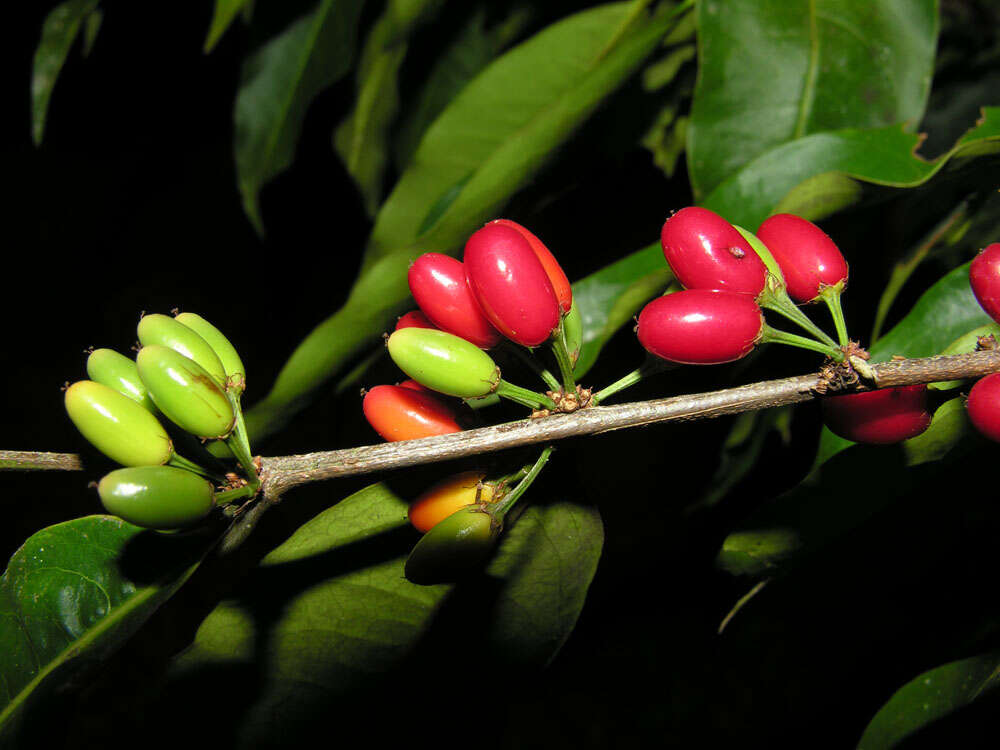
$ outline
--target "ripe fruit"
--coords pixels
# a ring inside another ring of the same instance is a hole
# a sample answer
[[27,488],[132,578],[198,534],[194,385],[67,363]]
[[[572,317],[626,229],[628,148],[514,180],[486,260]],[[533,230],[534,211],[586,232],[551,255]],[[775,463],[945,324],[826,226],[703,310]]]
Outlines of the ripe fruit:
[[750,296],[738,293],[697,289],[690,289],[659,297],[646,305],[639,315],[637,332],[640,343],[651,353],[666,360],[686,364],[718,364],[740,359],[751,351],[761,336],[764,324],[760,308]]
[[443,520],[462,508],[472,504],[490,502],[493,497],[493,486],[488,484],[479,484],[485,479],[485,473],[481,471],[467,471],[452,476],[433,486],[418,497],[411,505],[408,512],[409,521],[418,531],[427,532]]
[[222,365],[228,381],[234,385],[241,392],[245,389],[246,370],[234,346],[214,325],[195,313],[186,312],[176,315],[175,320],[194,331],[206,341],[218,357]]
[[407,313],[399,318],[394,330],[398,330],[411,327],[431,329],[439,328],[433,324],[422,311],[416,310]]
[[993,373],[982,378],[975,383],[970,391],[966,405],[968,414],[971,422],[981,434],[993,441],[1000,441],[1000,373]]
[[187,470],[166,466],[143,466],[116,470],[106,475],[98,484],[98,493],[106,510],[130,523],[147,528],[163,530],[181,528],[193,524],[207,516],[215,506],[214,488],[210,482]]
[[567,276],[554,256],[540,239],[525,227],[510,220],[504,219],[499,219],[490,223],[511,227],[520,233],[528,242],[531,248],[542,265],[556,295],[563,313],[569,313],[572,306],[572,288]]
[[727,221],[710,210],[698,207],[685,207],[666,220],[661,232],[661,243],[666,260],[682,285],[688,289],[722,290],[756,296],[764,289],[767,273],[765,265],[742,235]]
[[211,374],[221,385],[226,383],[226,371],[219,357],[209,343],[193,330],[171,317],[160,314],[150,314],[143,317],[136,328],[140,343],[144,346],[158,345],[166,347],[194,361]]
[[389,337],[387,345],[391,358],[405,373],[423,385],[437,392],[462,398],[478,398],[492,393],[500,382],[500,371],[490,356],[470,342],[444,331],[418,328],[406,328],[395,332]]
[[65,391],[65,407],[69,416],[82,435],[99,450],[114,461],[125,466],[161,465],[170,460],[173,454],[172,442],[157,418],[132,399],[104,385],[93,381],[85,380],[73,384]]
[[825,424],[833,432],[841,437],[860,443],[881,444],[897,443],[919,435],[927,429],[932,417],[927,405],[927,389],[925,385],[911,385],[859,393],[827,397],[821,400]]
[[87,362],[87,372],[90,379],[109,387],[133,400],[152,413],[156,414],[156,408],[140,378],[134,361],[114,350],[103,348],[94,350],[89,356]]
[[381,385],[368,390],[364,396],[363,409],[366,419],[379,435],[387,441],[396,441],[416,439],[462,431],[455,411],[441,399],[432,394],[400,386]]
[[416,302],[433,326],[465,339],[485,350],[498,345],[501,335],[484,315],[470,288],[466,278],[466,269],[462,262],[449,256],[438,253],[426,253],[418,258],[410,267],[408,273],[408,284]]
[[420,539],[411,552],[405,564],[404,572],[407,579],[416,584],[425,585],[451,582],[475,572],[489,558],[500,532],[499,526],[494,526],[492,517],[477,506],[460,509],[437,524]]
[[561,308],[545,270],[526,239],[516,229],[493,222],[480,229],[469,238],[464,251],[465,269],[469,285],[487,318],[506,337],[524,346],[535,347],[544,342],[559,322]]
[[979,253],[970,266],[970,284],[978,302],[987,314],[996,321],[1000,323],[1000,243],[992,243]]
[[824,288],[845,284],[848,277],[848,265],[836,244],[815,224],[792,214],[776,214],[763,222],[756,234],[770,251],[782,269],[789,296],[798,303],[806,303],[815,300]]
[[227,436],[232,430],[235,420],[233,409],[226,395],[217,381],[196,362],[164,346],[144,346],[138,354],[136,362],[139,374],[156,405],[164,415],[187,432],[203,438],[221,438]]

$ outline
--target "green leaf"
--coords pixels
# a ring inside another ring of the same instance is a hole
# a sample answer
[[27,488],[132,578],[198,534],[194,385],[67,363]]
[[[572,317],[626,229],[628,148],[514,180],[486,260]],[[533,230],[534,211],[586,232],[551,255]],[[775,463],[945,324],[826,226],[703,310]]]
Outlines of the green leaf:
[[[932,0],[755,0],[741,3],[699,2],[698,7],[699,72],[689,130],[689,169],[696,199],[706,195],[759,156],[810,134],[852,128],[876,128],[907,122],[914,127],[923,113],[931,83],[938,29],[937,3]],[[736,223],[756,227],[744,217],[735,217]]]
[[900,746],[907,738],[918,734],[920,730],[946,717],[991,693],[1000,685],[1000,652],[995,651],[973,657],[951,662],[927,671],[902,686],[878,712],[866,728],[857,750],[883,750]]
[[370,32],[363,51],[356,78],[356,102],[353,110],[334,132],[334,145],[361,191],[369,215],[375,215],[383,195],[383,178],[389,155],[388,133],[398,109],[399,97],[397,78],[408,49],[409,37],[420,27],[432,19],[441,8],[444,0],[389,0],[383,13]]
[[[54,8],[46,17],[42,27],[41,37],[34,57],[31,87],[32,136],[36,145],[40,145],[43,138],[48,108],[53,88],[83,22],[87,21],[96,10],[99,0],[69,0]],[[88,31],[89,45],[97,31]]]
[[0,744],[9,745],[22,740],[27,747],[32,727],[45,721],[46,702],[68,687],[82,670],[99,665],[138,629],[189,577],[209,546],[204,537],[172,537],[144,530],[111,516],[90,516],[51,526],[32,535],[12,557],[0,583]]
[[[403,563],[417,536],[407,527],[407,502],[382,483],[365,488],[316,516],[266,557],[248,579],[239,598],[221,604],[200,626],[194,644],[179,658],[173,675],[177,691],[195,683],[215,685],[229,673],[241,681],[240,664],[260,670],[259,693],[242,693],[252,703],[240,721],[241,746],[259,746],[302,730],[302,724],[329,720],[350,698],[405,664],[413,649],[433,626],[445,597],[459,597],[465,605],[464,586],[474,595],[486,588],[494,593],[486,609],[459,607],[462,615],[479,615],[481,621],[465,622],[465,633],[477,633],[485,654],[501,660],[509,654],[543,665],[555,655],[575,624],[600,553],[602,532],[597,512],[563,502],[528,509],[503,535],[498,554],[483,577],[457,586],[416,586],[403,577]],[[456,653],[435,656],[442,659],[466,657],[466,641],[453,642]]]
[[246,213],[259,233],[263,230],[259,209],[259,192],[265,183],[288,167],[292,160],[307,109],[316,96],[343,76],[349,69],[357,26],[364,0],[322,0],[316,10],[294,22],[245,61],[235,105],[235,158],[239,185]]
[[82,49],[82,53],[83,57],[88,57],[92,50],[103,21],[104,14],[100,9],[96,9],[85,18],[84,25],[84,35]]
[[[921,186],[949,163],[957,169],[968,159],[1000,153],[1000,107],[984,107],[983,117],[976,126],[962,137],[950,151],[931,161],[924,160],[914,152],[921,142],[920,136],[908,133],[898,126],[867,130],[846,130],[818,133],[786,143],[762,154],[717,186],[702,204],[734,222],[750,228],[758,226],[779,204],[792,202],[788,195],[804,183],[812,189],[807,180],[832,172],[873,184],[899,188]],[[841,182],[833,179],[838,205],[842,205],[844,192]]]
[[216,0],[213,16],[204,45],[204,52],[209,53],[215,46],[241,11],[249,4],[252,0]]

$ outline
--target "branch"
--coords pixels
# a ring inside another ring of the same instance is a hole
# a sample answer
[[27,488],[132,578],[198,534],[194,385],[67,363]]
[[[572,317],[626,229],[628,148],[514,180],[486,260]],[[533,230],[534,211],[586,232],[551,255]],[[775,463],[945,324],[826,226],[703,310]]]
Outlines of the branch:
[[79,471],[84,469],[80,456],[74,454],[65,454],[45,452],[19,451],[0,451],[0,470],[18,470],[23,471],[46,470]]

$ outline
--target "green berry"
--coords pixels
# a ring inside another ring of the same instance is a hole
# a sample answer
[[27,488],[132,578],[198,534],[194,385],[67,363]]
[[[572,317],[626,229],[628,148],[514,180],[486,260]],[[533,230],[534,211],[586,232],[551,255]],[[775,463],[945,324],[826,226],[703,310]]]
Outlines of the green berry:
[[111,388],[133,400],[152,413],[156,414],[156,408],[140,378],[134,361],[110,348],[95,349],[89,356],[87,362],[87,372],[90,379]]
[[477,506],[469,506],[459,510],[438,523],[421,538],[410,553],[405,565],[405,577],[412,582],[421,585],[453,582],[479,569],[491,555],[500,531],[490,515]]
[[441,393],[462,398],[478,398],[493,393],[500,381],[500,371],[491,357],[471,342],[444,331],[419,328],[406,328],[395,331],[388,339],[388,350],[393,360],[407,375],[426,387]]
[[226,371],[219,357],[209,343],[201,336],[189,327],[169,316],[160,314],[150,314],[143,317],[138,324],[137,332],[140,343],[145,347],[157,345],[166,347],[197,363],[221,384],[226,383]]
[[242,393],[245,387],[246,372],[242,361],[234,346],[217,328],[198,314],[187,312],[176,315],[175,320],[192,330],[204,339],[216,353],[232,386]]
[[173,455],[172,442],[157,418],[132,399],[105,385],[93,381],[85,380],[73,384],[65,391],[65,405],[68,415],[82,435],[99,450],[117,463],[127,466],[144,466],[165,464]]
[[235,419],[233,409],[223,389],[207,371],[194,361],[165,346],[152,345],[143,347],[136,358],[138,371],[154,402],[163,414],[184,430],[202,438],[223,438],[231,432]]
[[116,470],[105,476],[98,485],[98,492],[106,511],[130,523],[147,528],[158,529],[174,529],[188,526],[206,517],[215,506],[214,489],[210,482],[189,471],[167,466],[144,466]]

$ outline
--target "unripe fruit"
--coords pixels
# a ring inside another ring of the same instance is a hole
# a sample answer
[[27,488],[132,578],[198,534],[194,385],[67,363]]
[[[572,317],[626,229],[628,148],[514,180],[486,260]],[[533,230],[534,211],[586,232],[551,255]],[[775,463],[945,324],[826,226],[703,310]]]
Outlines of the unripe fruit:
[[116,470],[105,476],[98,485],[98,493],[106,510],[128,522],[142,527],[162,530],[182,528],[204,519],[215,506],[214,489],[210,482],[189,471],[167,466],[144,466]]
[[582,345],[583,331],[582,317],[579,311],[578,306],[574,303],[569,312],[563,318],[563,328],[566,347],[571,361],[574,366],[578,360]]
[[231,404],[218,382],[196,362],[167,347],[154,345],[142,347],[136,359],[138,371],[154,402],[164,415],[187,432],[203,438],[219,438],[228,436],[236,420]]
[[1000,323],[1000,243],[992,243],[979,253],[970,266],[970,282],[974,295],[985,312],[996,321]]
[[364,397],[363,406],[364,415],[369,423],[381,437],[388,441],[396,441],[416,439],[462,431],[454,410],[441,399],[432,394],[400,386],[381,385],[368,390]]
[[104,348],[95,350],[89,355],[86,366],[89,379],[111,388],[131,399],[152,413],[156,414],[156,408],[140,378],[134,361],[114,350]]
[[409,521],[418,531],[426,532],[460,509],[473,504],[490,502],[493,497],[493,487],[489,484],[479,484],[485,479],[485,473],[481,471],[467,471],[452,476],[433,486],[418,497],[411,505],[408,512]]
[[438,329],[426,316],[423,312],[416,310],[407,313],[399,318],[394,330],[399,330],[412,327],[431,329]]
[[563,313],[568,313],[573,305],[572,288],[567,276],[554,256],[544,243],[532,232],[518,223],[505,219],[499,219],[490,223],[511,227],[520,233],[528,242],[531,248],[542,265],[555,293]]
[[210,344],[196,332],[182,323],[168,316],[160,314],[150,314],[143,317],[136,328],[140,343],[145,347],[157,345],[166,347],[197,363],[221,384],[226,383],[226,373],[223,364]]
[[246,378],[246,369],[237,351],[227,337],[212,324],[199,315],[191,312],[185,312],[177,315],[175,320],[193,331],[206,341],[215,353],[222,365],[227,379],[237,386],[240,392],[244,391]]
[[458,510],[437,524],[420,539],[411,552],[406,562],[404,571],[407,579],[416,584],[427,585],[452,582],[477,571],[492,553],[500,530],[494,526],[491,516],[476,506]]
[[469,238],[464,251],[465,270],[469,285],[487,318],[504,336],[526,347],[535,347],[544,342],[559,322],[561,308],[546,272],[526,239],[516,229],[493,222],[480,229]]
[[467,282],[465,265],[457,259],[438,253],[427,253],[420,256],[410,267],[408,273],[408,284],[416,302],[433,326],[465,339],[484,349],[489,349],[497,345],[501,338],[500,334],[484,315]]
[[789,296],[797,302],[804,303],[814,301],[824,288],[845,284],[848,277],[848,265],[836,244],[815,224],[792,214],[776,214],[763,222],[756,234],[770,251],[782,269]]
[[173,456],[173,447],[170,438],[156,417],[133,400],[106,386],[93,381],[79,381],[68,388],[65,393],[65,406],[69,416],[82,435],[99,450],[114,461],[125,466],[161,465],[167,462]]
[[991,440],[1000,442],[1000,373],[993,373],[982,378],[975,383],[970,391],[966,405],[968,414],[971,422],[981,434]]
[[719,364],[740,359],[751,351],[761,336],[764,324],[761,310],[752,297],[745,294],[697,289],[691,289],[663,296],[649,302],[639,315],[637,332],[640,343],[651,353],[669,361],[686,364]]
[[478,398],[492,393],[496,388],[500,378],[500,371],[490,356],[470,342],[444,331],[416,328],[408,328],[394,332],[389,338],[387,345],[391,358],[405,373],[423,385],[437,392],[462,398]]
[[915,437],[925,431],[930,424],[932,416],[928,409],[927,398],[927,389],[925,385],[912,385],[823,398],[822,407],[825,425],[838,436],[860,443],[879,444],[892,444]]
[[710,210],[698,207],[685,207],[666,220],[661,232],[661,243],[666,260],[680,283],[688,289],[721,290],[758,296],[764,288],[768,271],[765,265],[742,235],[727,221]]

